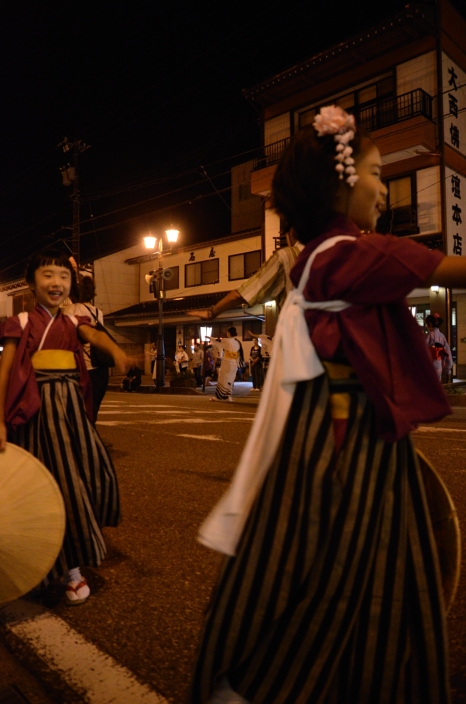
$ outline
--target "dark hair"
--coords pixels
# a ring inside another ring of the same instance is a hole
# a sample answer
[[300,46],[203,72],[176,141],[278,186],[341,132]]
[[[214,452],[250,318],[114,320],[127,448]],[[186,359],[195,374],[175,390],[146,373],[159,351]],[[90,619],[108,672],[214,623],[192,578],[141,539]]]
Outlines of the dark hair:
[[429,314],[425,319],[425,323],[431,325],[436,328],[440,328],[440,327],[443,323],[443,319],[437,314]]
[[232,326],[227,329],[227,330],[229,334],[233,337],[236,337],[237,333],[236,327]]
[[[337,193],[343,182],[339,178],[338,173],[335,169],[336,144],[333,135],[318,137],[315,128],[311,125],[297,132],[284,152],[277,167],[272,184],[271,205],[285,222],[285,231],[295,228],[299,242],[306,243],[322,233],[335,214],[334,205]],[[350,145],[353,149],[352,156],[356,159],[367,152],[374,144],[366,134],[358,130]]]
[[95,284],[93,279],[89,276],[84,276],[81,280],[78,285],[79,289],[79,302],[84,303],[91,302],[95,295]]
[[35,273],[40,267],[54,265],[68,269],[71,273],[71,283],[70,296],[73,300],[77,300],[78,293],[77,288],[77,280],[75,271],[69,259],[69,255],[61,250],[50,248],[39,252],[31,256],[26,265],[25,276],[26,282],[30,285],[35,283]]

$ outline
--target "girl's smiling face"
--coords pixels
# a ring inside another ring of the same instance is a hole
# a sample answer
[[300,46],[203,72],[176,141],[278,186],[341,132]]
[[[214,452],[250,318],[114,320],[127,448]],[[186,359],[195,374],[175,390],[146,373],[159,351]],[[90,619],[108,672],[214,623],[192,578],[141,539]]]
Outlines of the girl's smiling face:
[[52,315],[56,314],[64,300],[69,296],[72,280],[70,270],[65,267],[49,264],[51,265],[41,266],[34,272],[34,283],[30,287],[33,292],[38,303],[47,308]]
[[374,146],[356,161],[356,172],[360,177],[350,192],[348,208],[346,213],[350,220],[356,223],[361,230],[371,232],[375,231],[377,221],[386,206],[387,189],[381,179],[382,161],[378,149]]

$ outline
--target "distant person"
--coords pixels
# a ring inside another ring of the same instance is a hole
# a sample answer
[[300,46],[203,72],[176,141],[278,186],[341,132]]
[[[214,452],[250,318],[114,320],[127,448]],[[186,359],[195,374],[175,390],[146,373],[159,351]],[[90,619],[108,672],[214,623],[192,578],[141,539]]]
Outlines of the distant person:
[[218,375],[223,355],[222,338],[218,337],[217,338],[211,339],[212,351],[215,367],[215,375],[218,379]]
[[448,375],[453,366],[453,360],[451,350],[445,336],[438,330],[443,323],[443,321],[439,314],[435,313],[427,316],[425,320],[425,324],[428,331],[426,338],[426,343],[432,359],[435,371],[440,382],[442,382],[442,372]]
[[204,354],[203,371],[206,385],[211,385],[210,379],[212,379],[215,375],[215,363],[212,348],[212,346],[209,342],[206,346]]
[[150,363],[150,372],[151,376],[153,376],[155,361],[156,361],[157,349],[157,345],[154,341],[150,346],[149,354],[151,358]]
[[250,391],[261,391],[264,382],[263,365],[263,359],[261,351],[261,347],[256,336],[253,340],[253,344],[250,351],[249,363],[250,363],[251,372],[253,387]]
[[174,361],[175,367],[176,372],[180,374],[184,373],[188,370],[189,362],[189,357],[186,351],[186,345],[178,345],[177,350]]
[[[78,301],[69,305],[64,308],[64,312],[68,315],[72,315],[86,317],[90,317],[92,325],[95,327],[96,323],[104,324],[104,318],[102,310],[95,307],[92,302],[96,294],[96,290],[94,280],[88,275],[82,277],[78,285]],[[90,344],[85,342],[83,345],[84,358],[91,382],[94,414],[94,421],[96,421],[101,404],[107,390],[109,379],[109,367],[96,367],[92,364]]]
[[134,391],[141,385],[142,377],[142,371],[138,366],[134,366],[129,369],[126,375],[123,379],[120,386],[123,391],[130,392]]
[[204,353],[199,344],[194,344],[194,351],[191,362],[196,381],[196,386],[202,386],[202,370],[204,355]]
[[232,395],[234,382],[238,371],[242,363],[242,345],[236,338],[237,332],[235,327],[232,326],[227,329],[227,337],[222,339],[221,343],[223,350],[223,358],[220,366],[219,375],[214,397],[209,400],[213,401],[218,400],[228,401],[232,401]]

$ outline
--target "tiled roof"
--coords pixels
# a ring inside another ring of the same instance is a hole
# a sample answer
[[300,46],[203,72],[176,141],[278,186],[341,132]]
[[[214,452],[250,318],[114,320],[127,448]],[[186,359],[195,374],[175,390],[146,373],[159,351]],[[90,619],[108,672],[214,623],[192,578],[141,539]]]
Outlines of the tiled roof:
[[[206,309],[215,304],[225,296],[229,291],[215,293],[186,296],[182,298],[177,298],[165,299],[163,307],[164,315],[177,314],[185,312],[189,310]],[[107,321],[127,319],[131,318],[135,319],[155,315],[158,313],[158,301],[155,299],[151,301],[146,301],[105,315]],[[240,309],[241,305],[231,307]]]

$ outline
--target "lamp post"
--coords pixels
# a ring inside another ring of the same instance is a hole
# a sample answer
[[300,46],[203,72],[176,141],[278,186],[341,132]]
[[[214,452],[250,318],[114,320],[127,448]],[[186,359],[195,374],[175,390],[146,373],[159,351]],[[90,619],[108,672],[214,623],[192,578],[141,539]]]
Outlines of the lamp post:
[[[146,282],[153,285],[154,295],[158,300],[158,327],[157,342],[156,365],[156,386],[157,390],[165,386],[165,353],[163,323],[163,304],[165,296],[165,281],[171,279],[173,274],[171,268],[164,269],[161,262],[163,255],[163,241],[161,236],[158,242],[158,251],[155,253],[158,258],[159,264],[157,268],[146,276]],[[167,239],[170,245],[177,242],[179,231],[172,228],[166,231]],[[145,248],[154,250],[157,239],[150,233],[144,238]]]

